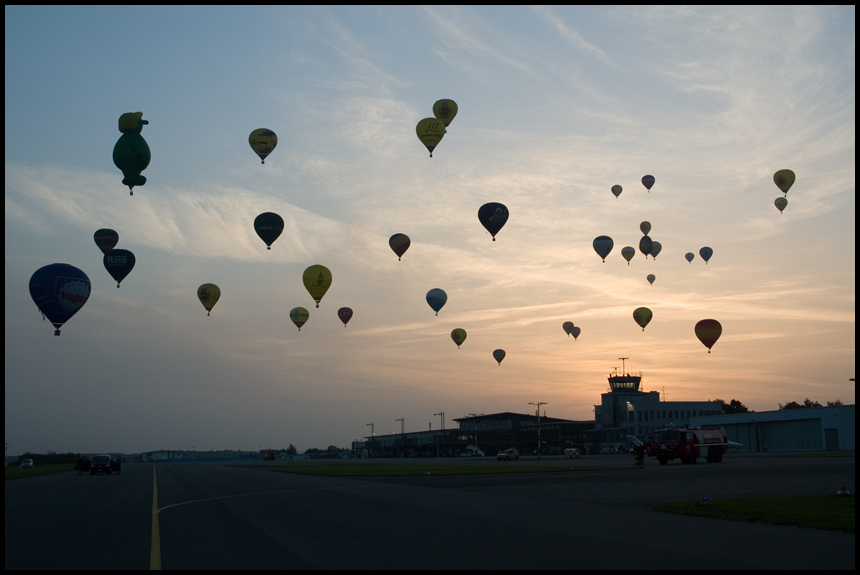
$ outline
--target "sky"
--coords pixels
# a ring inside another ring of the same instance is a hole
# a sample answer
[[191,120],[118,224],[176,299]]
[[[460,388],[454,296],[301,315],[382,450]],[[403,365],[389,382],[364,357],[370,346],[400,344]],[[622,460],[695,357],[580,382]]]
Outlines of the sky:
[[[591,421],[613,366],[644,373],[644,387],[670,401],[736,399],[758,412],[806,399],[854,404],[855,341],[855,7],[29,7],[5,6],[5,430],[8,453],[239,449],[346,446],[355,438],[401,431],[436,429],[470,413],[532,412],[539,401],[548,416]],[[34,271],[57,261],[79,267],[93,283],[89,300],[56,337],[28,293]],[[141,132],[153,153],[144,184],[130,194],[111,158],[120,114],[139,111],[148,122]],[[119,232],[119,247],[134,252],[137,265],[117,290],[92,236],[104,226]],[[459,111],[431,158],[414,130],[439,99],[453,99]],[[330,268],[334,281],[317,308],[302,283],[302,272],[315,263]],[[262,212],[277,212],[287,225],[270,252],[255,234],[252,221]],[[476,215],[488,201],[506,204],[511,217],[493,242]],[[642,220],[663,248],[657,258],[622,259],[621,247],[638,245]],[[274,129],[279,144],[263,165],[247,143],[251,130]],[[788,168],[798,174],[783,214],[775,208],[774,172]],[[709,355],[693,331],[700,319],[718,319],[724,331]],[[208,317],[196,296],[197,286],[211,282],[221,287],[222,297]],[[406,233],[413,243],[400,262],[387,243],[394,233]],[[424,299],[432,287],[447,291],[447,304],[436,316]],[[591,244],[600,235],[612,236],[615,247],[603,263]],[[638,306],[652,309],[653,319],[643,332],[631,315]],[[299,332],[288,311],[301,305],[311,316]],[[459,350],[449,335],[457,327],[469,334]],[[583,330],[576,341],[561,329],[568,320]],[[336,315],[346,305],[355,311],[346,328]],[[714,250],[707,265],[697,253],[704,245]],[[657,180],[649,193],[640,181],[647,173]],[[491,356],[496,348],[507,351],[501,366]]]

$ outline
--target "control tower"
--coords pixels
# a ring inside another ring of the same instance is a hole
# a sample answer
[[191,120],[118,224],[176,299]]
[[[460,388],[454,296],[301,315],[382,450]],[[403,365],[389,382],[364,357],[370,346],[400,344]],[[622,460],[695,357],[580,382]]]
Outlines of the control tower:
[[640,375],[631,375],[626,372],[626,366],[625,362],[627,358],[620,358],[622,361],[622,368],[614,367],[608,379],[610,386],[612,392],[639,392],[642,377],[640,371]]

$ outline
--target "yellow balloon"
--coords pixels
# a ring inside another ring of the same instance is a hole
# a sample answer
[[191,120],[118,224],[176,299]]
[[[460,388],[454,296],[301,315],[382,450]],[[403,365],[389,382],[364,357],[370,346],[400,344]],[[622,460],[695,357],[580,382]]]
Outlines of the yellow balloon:
[[451,331],[451,336],[452,340],[456,343],[459,349],[461,344],[466,340],[467,334],[465,330],[461,328],[457,328]]
[[446,127],[449,125],[457,114],[458,110],[457,104],[452,100],[447,100],[443,99],[434,103],[433,108],[433,112],[435,117],[443,122]]
[[431,158],[433,151],[445,134],[445,129],[444,122],[434,117],[435,118],[426,118],[419,121],[416,127],[416,132],[418,137],[428,150]]
[[316,303],[318,309],[320,301],[331,285],[332,281],[332,275],[330,271],[327,267],[317,264],[309,267],[304,271],[303,278],[303,282],[306,288]]
[[278,141],[277,136],[273,130],[262,128],[252,131],[249,137],[249,143],[253,150],[260,158],[263,164],[266,157],[273,151],[276,146]]
[[306,323],[309,318],[309,313],[307,309],[302,307],[295,307],[290,312],[290,318],[300,331],[302,326]]
[[642,329],[644,331],[646,327],[651,320],[653,316],[652,312],[649,308],[641,307],[636,309],[633,313],[633,317],[636,322]]
[[200,286],[197,291],[198,298],[208,312],[207,315],[210,315],[212,309],[221,297],[221,289],[216,285],[211,283],[207,283]]

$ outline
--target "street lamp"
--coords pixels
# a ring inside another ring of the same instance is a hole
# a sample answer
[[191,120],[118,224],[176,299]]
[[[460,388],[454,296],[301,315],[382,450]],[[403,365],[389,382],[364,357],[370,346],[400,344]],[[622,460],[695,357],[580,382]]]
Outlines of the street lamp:
[[542,458],[541,457],[540,444],[540,406],[546,404],[546,402],[531,402],[528,404],[537,406],[537,427],[538,459]]
[[435,416],[441,416],[441,429],[444,430],[444,417],[445,415],[444,410],[443,412],[432,414]]
[[374,429],[374,423],[369,423],[365,425],[371,427],[370,449],[369,452],[370,457],[372,457],[372,451],[374,447],[374,438],[375,440],[374,434],[375,436]]
[[405,425],[404,418],[399,418],[394,420],[397,422],[397,421],[401,422],[401,447],[400,451],[402,452],[402,448],[404,447],[405,441]]

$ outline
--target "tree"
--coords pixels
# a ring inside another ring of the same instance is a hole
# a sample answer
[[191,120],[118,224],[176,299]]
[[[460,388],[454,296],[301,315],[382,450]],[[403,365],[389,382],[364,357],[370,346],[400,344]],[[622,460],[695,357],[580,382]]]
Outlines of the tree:
[[794,401],[789,402],[784,405],[779,403],[779,410],[797,409],[808,408],[819,408],[823,406],[820,403],[806,398],[802,404],[800,404]]
[[825,404],[829,407],[839,406],[843,406],[843,404],[840,399],[837,398],[834,402],[828,401]]
[[290,455],[297,455],[297,450],[295,446],[291,443],[288,448],[287,447],[286,453]]
[[732,414],[752,412],[748,408],[748,407],[738,400],[734,399],[727,403],[721,399],[717,399],[714,401],[719,401],[721,404],[721,410],[723,414]]

